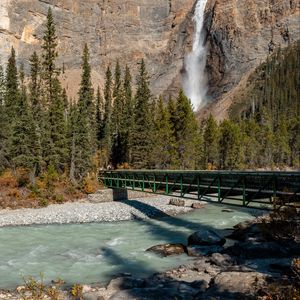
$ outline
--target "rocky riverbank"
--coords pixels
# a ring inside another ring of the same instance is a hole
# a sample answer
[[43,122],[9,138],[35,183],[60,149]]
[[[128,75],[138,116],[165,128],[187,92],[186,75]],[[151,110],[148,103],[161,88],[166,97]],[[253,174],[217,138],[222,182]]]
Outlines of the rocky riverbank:
[[[186,244],[167,245],[160,245],[147,249],[164,256],[171,255],[181,255],[185,252],[196,258],[190,263],[169,271],[155,274],[147,278],[134,278],[129,274],[120,274],[106,285],[101,284],[87,285],[76,285],[72,287],[64,287],[58,291],[55,282],[50,289],[43,287],[44,299],[65,299],[102,300],[165,299],[196,299],[200,300],[213,299],[224,300],[243,299],[259,299],[263,300],[284,299],[299,299],[300,291],[299,281],[300,275],[300,245],[299,241],[300,233],[299,227],[300,221],[299,212],[293,211],[284,216],[284,220],[277,217],[260,217],[250,222],[237,224],[231,234],[224,239],[211,230],[196,232],[189,237]],[[35,293],[40,292],[36,285],[28,284],[27,286],[19,287],[16,291],[0,292],[0,299],[32,299],[33,285]],[[226,248],[223,244],[230,239],[236,242],[232,245]],[[273,230],[278,225],[280,229]],[[53,298],[54,294],[60,298]],[[193,248],[193,252],[188,251]]]
[[0,210],[0,227],[9,226],[34,225],[53,224],[90,223],[93,222],[105,222],[122,221],[136,219],[141,219],[165,216],[166,215],[174,215],[182,213],[186,213],[192,210],[192,204],[196,201],[188,200],[184,202],[183,206],[169,205],[170,201],[170,197],[160,196],[156,197],[146,198],[142,198],[134,200],[115,201],[99,203],[91,203],[87,200],[82,200],[77,202],[73,202],[61,204],[50,205],[44,208],[34,209]]

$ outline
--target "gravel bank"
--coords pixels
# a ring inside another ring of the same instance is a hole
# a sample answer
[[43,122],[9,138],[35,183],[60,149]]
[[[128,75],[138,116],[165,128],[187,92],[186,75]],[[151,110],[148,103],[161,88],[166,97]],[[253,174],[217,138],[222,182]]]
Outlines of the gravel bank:
[[108,222],[130,220],[138,218],[144,219],[151,217],[158,217],[166,215],[164,214],[173,215],[188,212],[192,210],[190,206],[193,201],[186,201],[186,207],[179,207],[168,205],[170,199],[169,197],[159,196],[160,197],[147,198],[132,200],[128,200],[120,202],[92,203],[84,201],[53,205],[44,208],[36,209],[1,210],[0,211],[0,227],[9,226],[34,225],[49,224],[87,223],[96,222]]

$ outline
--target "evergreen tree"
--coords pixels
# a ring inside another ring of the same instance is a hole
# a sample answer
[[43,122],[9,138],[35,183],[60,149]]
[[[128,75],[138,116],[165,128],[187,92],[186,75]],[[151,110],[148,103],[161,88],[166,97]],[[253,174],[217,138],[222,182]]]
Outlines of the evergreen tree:
[[132,135],[132,163],[134,168],[148,168],[151,164],[149,159],[153,141],[151,129],[153,125],[151,115],[150,113],[151,101],[152,96],[149,87],[149,79],[144,60],[142,60],[140,64],[140,68],[139,73],[137,79],[137,89],[135,97],[134,123],[134,127]]
[[72,121],[75,123],[70,126],[74,129],[73,130],[71,143],[72,169],[71,179],[74,180],[74,177],[79,178],[81,181],[92,168],[92,156],[96,148],[96,132],[95,128],[96,120],[93,98],[93,90],[91,80],[91,69],[89,63],[89,54],[87,45],[85,45],[82,60],[82,70],[81,83],[79,93],[79,98],[77,107],[72,112]]
[[129,163],[129,165],[132,161],[132,146],[133,140],[132,135],[133,137],[134,123],[134,99],[132,95],[132,79],[129,67],[126,64],[125,71],[123,82],[123,89],[125,100],[124,120],[125,128],[125,149],[126,157],[125,161]]
[[115,69],[115,76],[113,92],[113,96],[114,102],[112,116],[112,162],[114,166],[120,165],[126,161],[126,146],[125,113],[125,96],[122,85],[121,76],[121,71],[119,61],[117,61]]
[[55,25],[51,8],[48,9],[46,28],[44,32],[42,48],[43,50],[42,58],[43,72],[44,86],[46,95],[46,101],[48,105],[54,96],[53,94],[56,89],[54,85],[57,85],[57,79],[58,71],[55,62],[58,55],[57,50],[57,41]]
[[229,120],[224,120],[220,126],[220,138],[219,142],[220,154],[220,167],[223,169],[238,169],[240,166],[243,159],[243,156],[241,144],[241,134],[240,129],[238,125]]
[[35,154],[32,147],[35,141],[35,130],[34,125],[33,118],[28,105],[27,94],[24,82],[24,76],[23,67],[21,67],[20,72],[21,90],[17,98],[16,112],[18,116],[12,126],[12,138],[11,151],[12,163],[14,168],[21,167],[32,170],[34,167]]
[[179,161],[180,169],[194,169],[198,168],[200,150],[202,146],[198,124],[194,113],[192,107],[190,100],[185,96],[182,90],[181,90],[178,95],[176,103],[175,118],[175,134],[177,145],[177,150]]
[[64,104],[62,96],[62,91],[60,83],[57,77],[52,83],[51,101],[49,107],[47,114],[46,127],[46,136],[48,139],[43,140],[44,144],[43,147],[44,151],[45,159],[48,165],[53,166],[56,170],[62,172],[66,170],[67,164],[68,151],[67,134],[67,129],[66,125]]
[[0,172],[2,171],[9,166],[8,139],[9,138],[8,133],[8,120],[7,116],[5,103],[6,89],[5,76],[4,74],[2,65],[0,65]]
[[219,143],[218,141],[219,137],[218,126],[215,120],[212,115],[210,115],[206,122],[203,136],[204,142],[203,140],[204,152],[204,164],[205,168],[209,168],[208,167],[213,169],[217,166],[218,162],[219,151],[218,147]]
[[154,129],[155,133],[154,143],[152,153],[153,159],[155,163],[155,168],[162,169],[170,169],[174,164],[174,160],[176,156],[176,144],[175,140],[174,133],[171,126],[170,117],[168,109],[164,106],[162,97],[160,97],[157,106],[156,112],[155,125]]
[[103,135],[103,131],[102,133],[103,128],[104,110],[104,104],[102,96],[100,90],[99,85],[98,87],[96,97],[96,127],[97,133],[96,131],[97,137],[98,145]]
[[66,126],[64,101],[62,95],[62,90],[60,82],[58,78],[59,72],[56,66],[55,61],[57,57],[57,39],[55,26],[51,8],[48,9],[46,28],[44,33],[42,46],[43,86],[45,93],[46,103],[48,107],[47,113],[45,117],[45,126],[43,134],[42,146],[44,159],[48,165],[51,165],[59,171],[64,171],[66,167],[68,150]]
[[112,74],[109,66],[108,65],[106,72],[106,76],[104,92],[105,108],[104,112],[103,129],[101,130],[102,134],[100,143],[101,145],[101,150],[104,158],[105,164],[105,166],[108,166],[111,156],[111,148],[112,144],[111,137],[111,131],[112,123],[111,125],[112,111],[112,89],[113,83],[112,78]]
[[8,116],[9,120],[9,123],[12,124],[15,120],[15,118],[17,114],[17,105],[19,88],[18,87],[18,73],[16,63],[16,57],[14,48],[12,47],[6,70],[6,91],[5,100],[6,112]]
[[[40,122],[43,117],[42,101],[41,96],[41,77],[40,79],[41,71],[41,67],[40,63],[39,58],[36,52],[34,52],[30,58],[29,63],[30,61],[30,82],[29,86],[30,94],[30,100],[31,104],[32,112],[35,117],[37,123],[38,122]],[[37,126],[41,125],[38,123]]]

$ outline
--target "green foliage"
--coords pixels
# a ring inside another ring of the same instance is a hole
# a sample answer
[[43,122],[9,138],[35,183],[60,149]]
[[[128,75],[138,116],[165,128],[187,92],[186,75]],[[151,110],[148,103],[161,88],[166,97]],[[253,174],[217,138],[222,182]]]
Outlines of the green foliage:
[[212,115],[210,115],[206,122],[204,131],[203,136],[204,164],[204,166],[208,167],[210,165],[213,170],[218,164],[219,158],[219,147],[218,143],[219,137],[219,133],[218,126],[215,120]]
[[179,169],[198,169],[199,153],[199,149],[202,147],[201,142],[198,123],[191,104],[190,100],[184,95],[183,91],[180,91],[177,98],[176,103],[174,118],[175,139],[176,141],[178,160],[179,158]]
[[139,73],[137,77],[137,89],[135,97],[134,124],[132,135],[132,164],[134,168],[147,168],[151,167],[151,163],[149,159],[152,146],[153,142],[153,121],[151,117],[151,110],[152,97],[151,92],[149,86],[149,79],[144,60],[142,60],[140,64],[140,68]]

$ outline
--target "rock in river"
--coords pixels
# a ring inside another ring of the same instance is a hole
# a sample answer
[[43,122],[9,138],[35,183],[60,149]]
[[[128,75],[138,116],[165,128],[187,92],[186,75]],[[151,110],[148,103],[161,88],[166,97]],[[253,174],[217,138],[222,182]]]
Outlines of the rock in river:
[[218,235],[218,234],[211,230],[202,230],[200,231],[194,232],[193,234],[188,237],[188,245],[211,246],[209,245],[219,245],[221,246],[225,244],[226,240]]
[[172,255],[180,255],[186,252],[186,247],[182,244],[162,244],[160,245],[156,245],[146,250],[146,251],[153,252],[160,255],[164,256],[164,257]]
[[179,206],[185,206],[185,201],[181,199],[172,198],[169,203],[170,205]]

